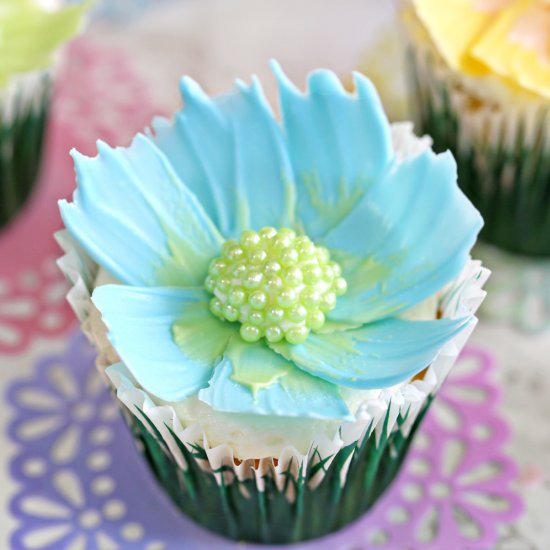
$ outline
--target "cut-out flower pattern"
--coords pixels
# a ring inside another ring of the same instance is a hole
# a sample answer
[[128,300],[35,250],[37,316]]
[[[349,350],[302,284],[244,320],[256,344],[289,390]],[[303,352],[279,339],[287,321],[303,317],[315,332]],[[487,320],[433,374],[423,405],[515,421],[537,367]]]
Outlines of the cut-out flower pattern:
[[143,81],[137,77],[126,57],[119,52],[103,50],[83,39],[78,39],[69,45],[58,73],[41,179],[37,187],[37,200],[32,201],[0,235],[0,257],[9,259],[9,263],[4,261],[0,282],[0,354],[13,354],[23,352],[34,338],[56,336],[65,332],[76,321],[66,302],[67,286],[54,262],[60,251],[51,235],[59,226],[57,209],[53,198],[69,191],[74,172],[68,161],[68,150],[75,145],[85,150],[93,146],[93,140],[98,136],[114,141],[124,141],[150,120],[155,110]]
[[[114,142],[125,142],[131,138],[137,128],[143,127],[158,111],[154,109],[149,89],[137,75],[127,56],[121,51],[104,49],[86,39],[81,38],[72,42],[68,49],[69,53],[58,77],[58,83],[53,111],[53,116],[63,129],[64,133],[70,134],[74,144],[87,150],[93,147],[94,140],[98,138]],[[74,120],[79,120],[79,124],[75,125]]]
[[[91,370],[83,374],[73,372],[59,357],[46,357],[38,362],[34,379],[18,381],[10,387],[9,398],[17,407],[20,412],[20,417],[10,425],[10,436],[28,449],[40,448],[46,450],[48,460],[57,463],[74,459],[78,453],[79,449],[94,427],[108,428],[117,417],[117,407],[105,392],[101,381],[95,372]],[[92,362],[93,355],[88,345],[81,341],[74,340],[68,351],[69,356],[77,356],[83,361]]]
[[[516,468],[504,458],[499,450],[493,450],[488,446],[478,447],[478,443],[472,439],[445,437],[433,425],[422,431],[419,443],[427,445],[422,449],[416,448],[409,458],[406,469],[399,481],[399,490],[395,492],[393,506],[385,509],[384,523],[369,531],[369,540],[383,548],[394,548],[413,543],[415,548],[438,549],[447,547],[450,540],[461,541],[469,548],[488,548],[497,538],[497,523],[516,517],[521,510],[519,498],[510,492],[509,485],[516,477]],[[403,532],[387,526],[408,523],[412,529]]]
[[14,354],[22,351],[28,344],[31,338],[37,335],[42,335],[46,337],[56,335],[66,331],[68,327],[74,323],[74,319],[68,306],[65,297],[69,287],[60,275],[53,257],[43,259],[40,265],[20,271],[15,277],[8,279],[0,278],[0,354]]
[[[106,423],[98,413],[93,415],[75,455],[67,455],[69,447],[59,447],[64,456],[56,463],[49,451],[52,435],[31,440],[17,436],[18,428],[30,417],[35,423],[50,417],[50,411],[31,411],[20,398],[22,391],[38,391],[49,385],[44,374],[53,364],[73,379],[80,396],[86,395],[92,377],[99,378],[93,367],[93,352],[80,333],[74,333],[66,353],[41,359],[33,380],[11,384],[7,399],[16,411],[10,431],[19,450],[11,466],[14,478],[21,483],[21,489],[11,502],[11,510],[21,523],[11,539],[13,550],[70,550],[80,542],[92,550],[169,548],[176,547],[185,550],[237,549],[239,544],[225,541],[199,528],[175,511],[132,448],[128,430],[121,419],[111,418]],[[467,350],[438,398],[447,396],[464,387],[489,387],[495,397],[479,404],[458,398],[452,402],[462,422],[452,433],[440,425],[432,413],[428,414],[401,475],[371,513],[345,530],[326,538],[298,545],[299,550],[343,550],[369,548],[428,550],[438,548],[490,548],[496,540],[496,527],[499,522],[513,520],[519,513],[519,499],[508,487],[515,476],[514,464],[501,452],[507,429],[495,411],[497,393],[490,380],[491,360],[482,350]],[[494,438],[481,444],[466,419],[483,419],[495,429]],[[101,410],[110,398],[107,388],[88,397],[96,412]],[[74,402],[66,396],[59,401],[60,414],[66,414]],[[79,418],[69,417],[68,422],[80,430]],[[263,546],[249,545],[251,550],[262,550]]]
[[[461,547],[485,549],[490,547],[498,537],[496,529],[499,522],[509,521],[518,516],[522,508],[520,498],[510,490],[510,485],[517,477],[516,467],[502,452],[502,446],[507,438],[507,427],[495,411],[500,394],[489,378],[492,365],[492,358],[484,350],[467,348],[434,404],[434,410],[438,401],[446,404],[447,412],[431,410],[415,441],[406,465],[392,494],[392,504],[375,510],[367,538],[374,548],[408,548],[432,550],[444,548]],[[397,527],[405,523],[410,529],[402,530]],[[453,416],[453,421],[442,420],[446,415]]]
[[144,530],[141,524],[128,519],[127,504],[110,494],[109,477],[96,477],[93,481],[79,476],[73,469],[60,469],[54,473],[42,489],[44,494],[37,494],[35,490],[27,489],[18,494],[11,505],[18,513],[23,521],[32,522],[32,528],[15,532],[12,543],[15,548],[34,548],[47,549],[84,548],[94,550],[143,548]]
[[[494,407],[499,399],[499,393],[487,377],[491,364],[490,355],[481,351],[472,352],[466,349],[461,356],[460,369],[451,373],[453,383],[434,401],[431,417],[434,423],[438,424],[439,428],[454,434],[468,426],[471,434],[481,443],[495,444],[499,442],[494,438],[505,436],[507,432],[502,426],[497,427],[498,420],[492,417],[488,417],[484,412],[488,407]],[[464,403],[468,403],[469,407],[464,407]]]

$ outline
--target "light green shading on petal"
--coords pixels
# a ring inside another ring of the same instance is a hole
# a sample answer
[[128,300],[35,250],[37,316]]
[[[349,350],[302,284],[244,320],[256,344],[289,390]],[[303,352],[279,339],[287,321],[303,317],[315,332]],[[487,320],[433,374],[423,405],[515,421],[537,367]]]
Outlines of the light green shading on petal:
[[388,319],[366,325],[358,329],[327,334],[311,334],[304,344],[290,345],[284,341],[269,346],[307,372],[335,384],[360,389],[379,389],[392,386],[407,380],[431,364],[445,344],[467,327],[476,322],[474,316],[455,319],[445,319],[429,321],[412,321],[397,319]]
[[247,343],[238,338],[234,338],[230,342],[222,360],[216,367],[208,387],[199,391],[199,399],[209,404],[216,410],[226,412],[295,417],[305,417],[325,419],[352,419],[351,415],[336,386],[306,373],[273,351],[263,342]]
[[264,344],[253,345],[240,341],[235,341],[228,349],[226,355],[227,359],[233,364],[233,370],[231,379],[249,388],[256,398],[259,390],[266,388],[276,383],[281,383],[287,386],[292,384],[292,370],[295,368],[293,364],[285,360],[280,360],[276,357],[267,357],[266,353],[273,354]]
[[[401,301],[392,301],[390,296],[383,300],[379,299],[386,291],[386,282],[392,273],[399,265],[398,257],[390,258],[381,261],[372,256],[362,258],[340,251],[332,251],[332,256],[340,265],[348,283],[348,289],[345,295],[338,298],[339,313],[346,310],[347,314],[334,315],[333,320],[330,312],[328,317],[335,322],[346,322],[358,324],[392,316],[403,308]],[[363,295],[365,288],[378,290],[371,294],[365,299]]]
[[451,153],[437,155],[428,150],[414,157],[394,164],[369,189],[346,218],[321,239],[343,270],[343,275],[348,283],[348,291],[339,300],[330,315],[330,319],[366,323],[393,316],[410,308],[433,295],[458,276],[468,260],[470,251],[483,224],[481,217],[457,185],[457,168]]
[[344,219],[367,189],[383,174],[394,156],[391,144],[390,128],[375,90],[367,77],[354,73],[355,93],[347,92],[335,74],[326,70],[317,70],[309,74],[307,92],[303,93],[290,81],[276,62],[272,62],[272,67],[278,82],[283,131],[296,180],[297,199],[296,206],[297,219],[307,234],[314,239],[325,234]]
[[160,118],[153,120],[153,139],[169,160],[180,178],[197,197],[210,217],[224,236],[235,238],[245,229],[259,229],[263,226],[290,227],[294,225],[296,192],[294,185],[295,179],[280,126],[274,117],[258,79],[253,77],[250,86],[238,80],[232,93],[210,98],[190,77],[184,77],[180,83],[184,107],[171,121]]
[[336,186],[337,190],[337,201],[326,199],[323,195],[324,192],[319,178],[314,175],[305,173],[302,177],[303,190],[308,199],[311,206],[316,212],[320,224],[322,219],[323,226],[327,228],[333,227],[346,218],[363,195],[365,191],[365,183],[360,181],[353,185],[348,185],[344,179],[340,179]]
[[223,239],[193,193],[180,181],[163,153],[144,135],[138,134],[129,147],[113,149],[103,142],[98,142],[98,157],[90,158],[73,151],[78,182],[72,204],[60,200],[60,210],[65,225],[73,237],[99,265],[123,283],[140,286],[175,286],[190,287],[200,285],[204,282],[211,259],[219,252]]
[[93,290],[92,300],[101,313],[108,330],[109,338],[120,357],[142,387],[148,392],[165,401],[179,401],[195,394],[207,385],[214,367],[221,358],[232,332],[232,327],[228,324],[223,325],[211,315],[208,309],[208,294],[201,288],[178,288],[134,287],[118,285],[102,285]]
[[203,363],[213,364],[217,358],[222,356],[231,337],[237,334],[238,325],[220,321],[211,314],[208,307],[208,297],[204,295],[205,300],[186,306],[185,315],[177,320],[172,327],[172,335],[176,344],[191,360]]

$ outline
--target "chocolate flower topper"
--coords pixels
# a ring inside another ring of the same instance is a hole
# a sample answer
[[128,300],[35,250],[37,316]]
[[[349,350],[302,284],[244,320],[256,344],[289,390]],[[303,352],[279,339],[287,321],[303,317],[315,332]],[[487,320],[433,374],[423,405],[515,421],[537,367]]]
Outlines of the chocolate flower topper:
[[84,14],[90,6],[90,2],[84,2],[78,5],[66,7],[54,10],[48,10],[36,0],[2,0],[0,7],[0,88],[4,86],[11,75],[48,67],[51,63],[54,51],[64,42],[76,34],[82,24]]
[[438,156],[429,149],[403,161],[393,150],[389,125],[371,82],[355,73],[355,93],[347,93],[333,73],[321,69],[310,74],[307,94],[300,93],[274,62],[283,116],[280,123],[274,118],[257,79],[248,85],[238,81],[232,94],[210,99],[195,82],[185,77],[180,84],[185,106],[172,121],[155,119],[151,136],[137,135],[130,147],[113,149],[99,141],[99,156],[90,159],[74,152],[78,184],[72,203],[60,201],[61,214],[68,231],[98,264],[122,284],[97,286],[92,297],[108,328],[112,344],[143,388],[164,401],[178,401],[194,395],[218,411],[331,419],[353,419],[340,390],[382,388],[405,381],[429,365],[445,343],[476,320],[473,316],[426,321],[403,320],[397,316],[433,295],[462,272],[482,223],[480,215],[457,187],[455,161],[449,152]]

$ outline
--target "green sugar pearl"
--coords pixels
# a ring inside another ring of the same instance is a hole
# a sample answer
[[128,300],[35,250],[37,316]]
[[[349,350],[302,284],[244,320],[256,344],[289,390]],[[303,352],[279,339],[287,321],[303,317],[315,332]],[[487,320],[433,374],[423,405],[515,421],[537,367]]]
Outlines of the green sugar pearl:
[[205,288],[214,296],[210,302],[210,310],[218,319],[241,322],[240,334],[245,341],[254,342],[264,337],[270,342],[278,342],[285,339],[292,344],[304,343],[311,330],[320,330],[325,322],[325,315],[336,306],[336,298],[346,292],[347,284],[341,273],[340,265],[330,259],[330,253],[326,248],[317,246],[306,236],[296,236],[295,232],[287,228],[277,229],[265,227],[259,231],[245,230],[238,241],[228,239],[222,246],[221,255],[211,262]]

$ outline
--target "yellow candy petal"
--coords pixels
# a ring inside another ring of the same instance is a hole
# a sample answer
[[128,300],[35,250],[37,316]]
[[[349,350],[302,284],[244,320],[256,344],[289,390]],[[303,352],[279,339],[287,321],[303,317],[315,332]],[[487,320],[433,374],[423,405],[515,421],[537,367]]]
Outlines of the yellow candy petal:
[[0,7],[0,87],[4,86],[11,75],[24,72],[47,67],[51,62],[51,57],[54,51],[64,42],[76,34],[81,24],[83,15],[91,3],[85,3],[53,11],[46,10],[33,0],[2,0]]
[[469,74],[484,74],[486,71],[483,65],[469,56],[470,48],[480,34],[489,24],[493,16],[491,12],[478,10],[473,0],[412,0],[416,12],[442,56],[452,69],[464,71]]
[[[535,35],[534,26],[525,36],[525,40],[515,32],[522,17],[538,13],[541,21],[550,21],[550,8],[537,0],[517,0],[500,12],[494,21],[472,49],[472,54],[476,59],[485,64],[493,71],[513,83],[542,96],[550,98],[550,62],[548,58],[549,50],[543,51],[532,46]],[[550,26],[538,30],[546,33],[544,43],[549,49],[550,39]]]

